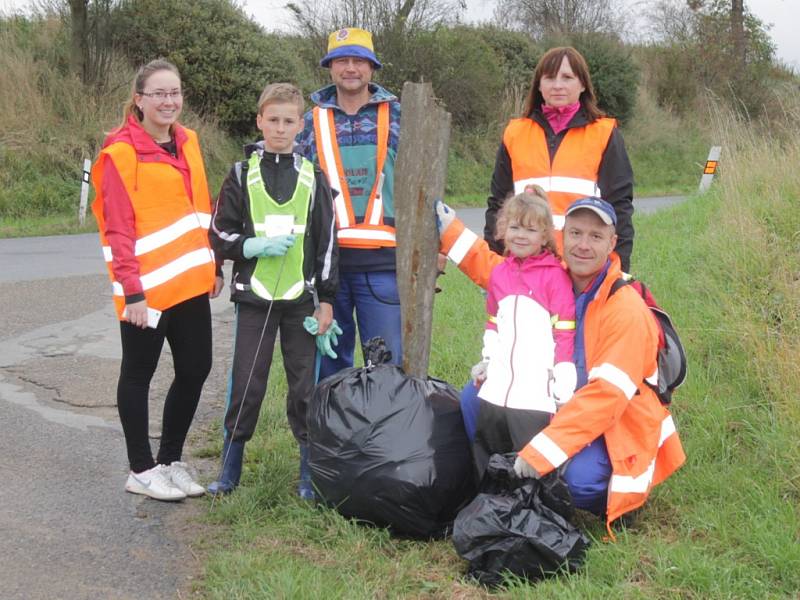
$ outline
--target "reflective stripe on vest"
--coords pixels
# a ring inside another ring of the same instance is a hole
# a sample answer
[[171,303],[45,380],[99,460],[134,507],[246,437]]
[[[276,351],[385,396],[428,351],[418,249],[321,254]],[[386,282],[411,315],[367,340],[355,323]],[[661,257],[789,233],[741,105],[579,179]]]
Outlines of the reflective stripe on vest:
[[540,185],[548,194],[548,198],[553,215],[555,228],[559,230],[563,229],[565,212],[569,205],[578,198],[589,196],[603,196],[597,185],[599,167],[616,123],[615,119],[601,118],[582,127],[571,128],[566,132],[551,162],[545,132],[539,124],[528,118],[511,120],[504,133],[503,140],[510,157],[515,193],[521,193],[528,184]]
[[334,205],[337,223],[337,235],[340,247],[364,248],[391,247],[396,246],[395,228],[384,224],[383,213],[382,190],[385,176],[383,170],[388,152],[389,126],[389,102],[383,102],[378,105],[377,116],[376,178],[370,194],[363,222],[359,223],[354,212],[336,135],[334,110],[315,106],[312,112],[317,150],[320,167],[326,175],[331,188],[335,192]]
[[312,163],[302,157],[293,196],[286,202],[280,205],[267,193],[261,174],[259,152],[253,152],[248,160],[247,185],[250,204],[250,213],[254,226],[256,237],[269,237],[293,233],[299,236],[283,257],[259,257],[250,280],[251,292],[266,300],[290,300],[298,298],[304,290],[303,264],[304,260],[304,233],[306,228],[309,208],[314,186],[314,173]]
[[122,141],[114,143],[103,149],[92,169],[92,179],[97,194],[91,208],[98,222],[102,247],[112,285],[113,297],[118,318],[122,319],[125,302],[124,289],[113,274],[113,253],[105,235],[104,202],[102,187],[106,157],[111,160],[119,175],[134,212],[135,239],[134,253],[139,267],[140,281],[148,306],[160,310],[165,310],[183,301],[210,291],[213,287],[215,271],[214,257],[208,242],[208,230],[211,218],[210,199],[202,159],[196,135],[192,130],[185,130],[187,137],[181,148],[190,172],[192,196],[188,195],[182,174],[170,164],[157,161],[139,162],[136,151],[129,143]]

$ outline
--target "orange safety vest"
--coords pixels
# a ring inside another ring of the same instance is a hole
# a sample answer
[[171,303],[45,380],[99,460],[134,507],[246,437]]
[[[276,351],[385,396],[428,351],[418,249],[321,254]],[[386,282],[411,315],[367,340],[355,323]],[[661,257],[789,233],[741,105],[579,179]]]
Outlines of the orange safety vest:
[[377,118],[377,135],[376,178],[372,188],[363,222],[358,223],[354,212],[336,135],[334,110],[315,106],[312,112],[317,152],[320,167],[327,177],[330,186],[334,193],[334,207],[337,223],[337,236],[340,247],[370,249],[396,246],[395,227],[384,224],[383,215],[382,189],[384,180],[383,168],[388,152],[389,126],[389,102],[383,102],[378,105]]
[[[612,468],[607,506],[607,524],[644,504],[652,488],[666,479],[684,463],[686,458],[671,415],[645,380],[658,375],[656,354],[658,333],[647,308],[635,292],[618,292],[609,298],[611,286],[621,275],[619,258],[612,253],[612,263],[604,280],[587,309],[583,323],[588,381],[556,415],[547,427],[533,438],[520,452],[521,456],[543,475],[557,468],[600,435],[604,436]],[[456,219],[442,235],[440,251],[447,254],[474,282],[486,288],[492,268],[505,259],[489,249],[488,244]],[[608,323],[624,323],[625,327],[607,327]]]
[[202,158],[196,132],[183,128],[188,138],[181,148],[189,167],[193,195],[189,197],[181,173],[169,164],[158,162],[139,162],[134,147],[125,141],[115,142],[102,149],[92,169],[92,180],[97,194],[91,208],[97,220],[104,255],[112,284],[113,297],[118,317],[121,321],[126,299],[122,286],[116,279],[112,269],[112,251],[106,238],[103,211],[104,199],[102,189],[105,157],[109,157],[117,170],[130,200],[134,212],[135,228],[135,254],[139,265],[141,282],[147,305],[162,311],[183,301],[213,290],[215,274],[215,262],[208,238],[211,215],[210,198]]
[[616,125],[616,120],[611,118],[600,118],[584,126],[568,129],[551,162],[544,129],[532,119],[528,118],[512,119],[504,131],[503,142],[510,157],[515,194],[522,193],[527,185],[535,184],[541,186],[547,194],[553,217],[559,254],[563,252],[561,231],[564,225],[564,215],[570,204],[577,199],[590,196],[602,197],[597,185],[599,168],[611,135]]

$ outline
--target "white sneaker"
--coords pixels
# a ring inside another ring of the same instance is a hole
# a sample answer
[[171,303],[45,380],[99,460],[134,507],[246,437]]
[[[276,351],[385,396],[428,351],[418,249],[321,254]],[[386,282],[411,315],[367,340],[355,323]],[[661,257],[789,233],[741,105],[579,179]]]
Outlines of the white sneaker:
[[202,496],[207,490],[193,480],[187,469],[188,465],[185,462],[173,461],[169,467],[163,467],[168,472],[171,483],[187,496],[192,497]]
[[186,494],[172,484],[169,477],[168,468],[162,465],[158,465],[146,471],[136,474],[131,471],[125,485],[125,490],[132,493],[145,495],[158,500],[171,501],[178,501],[186,498]]

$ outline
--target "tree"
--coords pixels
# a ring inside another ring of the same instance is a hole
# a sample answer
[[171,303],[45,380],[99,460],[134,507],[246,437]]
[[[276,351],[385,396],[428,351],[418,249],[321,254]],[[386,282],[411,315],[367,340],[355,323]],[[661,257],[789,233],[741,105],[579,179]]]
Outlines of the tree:
[[702,90],[707,89],[724,98],[735,98],[738,104],[751,114],[758,114],[764,105],[769,88],[766,84],[774,54],[774,46],[768,34],[768,27],[748,10],[743,0],[660,0],[648,14],[655,40],[660,50],[655,60],[655,78],[660,103],[692,110],[692,101]]
[[619,0],[500,0],[495,9],[495,20],[506,27],[525,31],[537,38],[575,34],[596,33],[616,33],[620,31]]
[[73,74],[77,76],[85,83],[87,74],[86,69],[88,57],[88,0],[70,0],[71,32],[70,55],[70,68]]
[[466,8],[465,0],[303,0],[300,2],[290,3],[285,7],[293,13],[299,33],[325,39],[330,32],[346,27],[357,27],[365,29],[374,34],[379,34],[391,30],[399,33],[405,30],[429,30],[439,25],[457,22],[459,14]]

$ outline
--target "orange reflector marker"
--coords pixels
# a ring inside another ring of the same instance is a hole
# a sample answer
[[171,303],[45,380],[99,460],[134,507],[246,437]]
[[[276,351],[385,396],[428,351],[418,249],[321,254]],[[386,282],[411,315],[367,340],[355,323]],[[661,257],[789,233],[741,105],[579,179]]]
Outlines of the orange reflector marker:
[[699,187],[699,193],[705,192],[710,186],[717,169],[721,152],[721,146],[713,146],[710,150],[707,160],[704,166],[703,173]]

